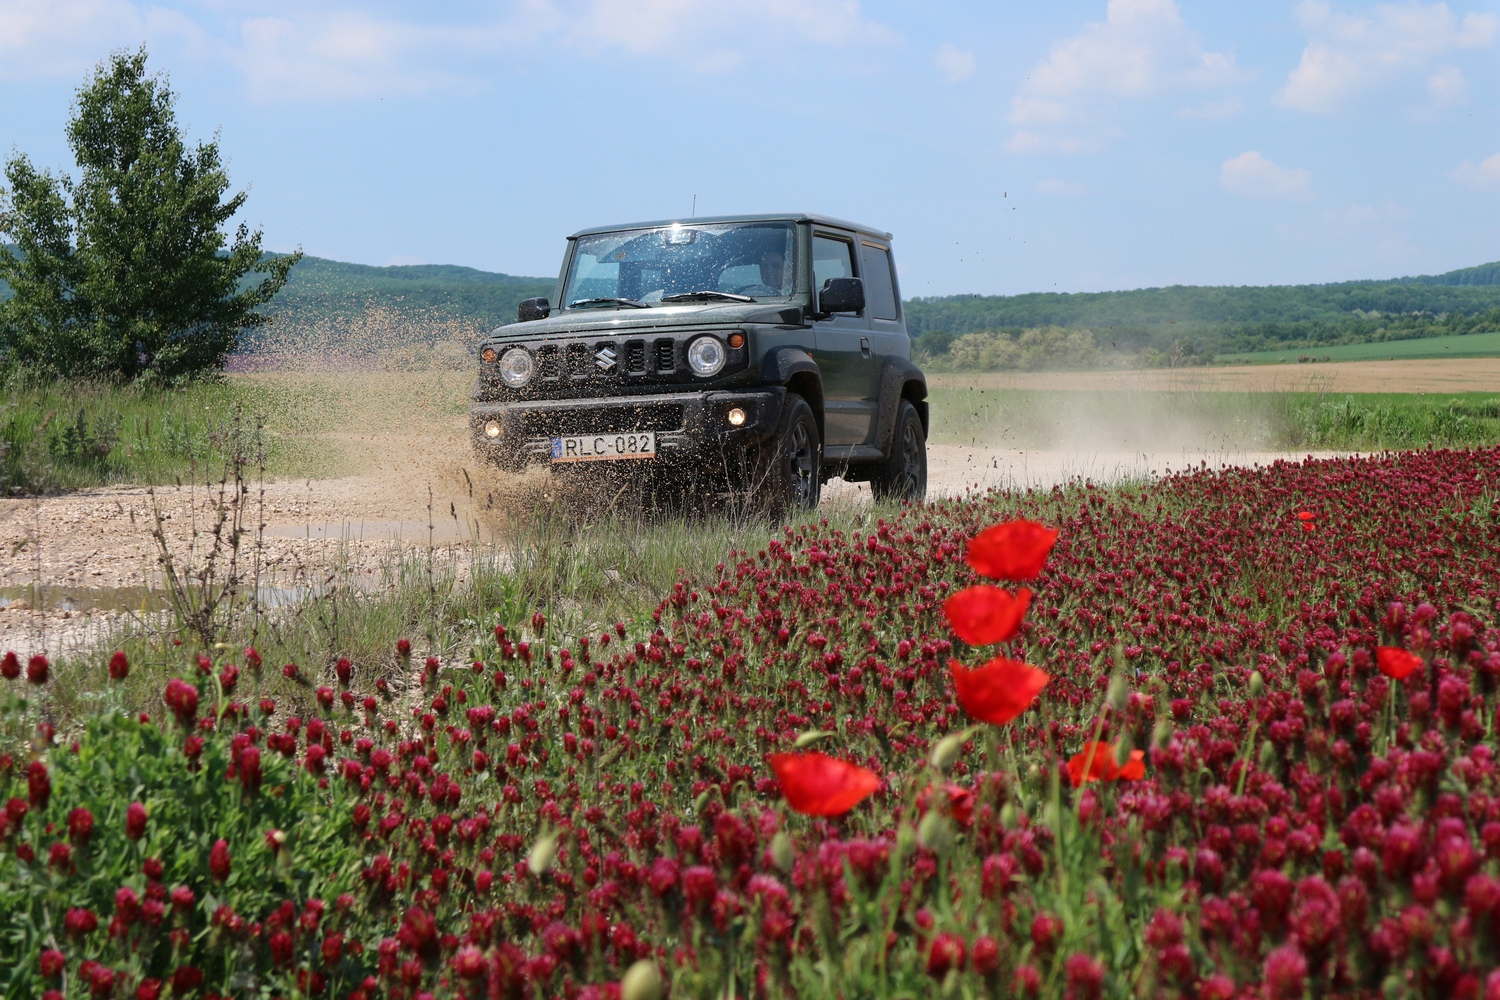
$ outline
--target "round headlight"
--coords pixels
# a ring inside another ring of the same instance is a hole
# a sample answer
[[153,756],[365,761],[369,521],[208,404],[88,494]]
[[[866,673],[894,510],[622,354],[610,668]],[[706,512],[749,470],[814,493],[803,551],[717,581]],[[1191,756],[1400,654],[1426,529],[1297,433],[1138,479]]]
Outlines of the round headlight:
[[702,377],[708,377],[716,374],[724,368],[727,360],[726,350],[722,342],[711,336],[702,336],[691,342],[687,351],[687,360],[694,373]]
[[529,382],[533,374],[534,366],[532,355],[525,348],[513,347],[500,356],[499,368],[502,381],[511,388],[521,388]]

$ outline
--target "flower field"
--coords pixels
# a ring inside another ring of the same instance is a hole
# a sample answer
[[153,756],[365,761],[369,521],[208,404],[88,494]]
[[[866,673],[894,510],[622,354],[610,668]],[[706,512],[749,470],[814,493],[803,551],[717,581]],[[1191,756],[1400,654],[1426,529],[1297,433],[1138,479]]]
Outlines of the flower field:
[[857,534],[817,523],[787,528],[762,550],[728,553],[716,577],[681,581],[659,604],[654,631],[618,626],[565,642],[543,619],[483,622],[468,658],[442,663],[402,644],[381,662],[264,664],[256,652],[182,649],[177,675],[148,714],[123,712],[113,686],[140,667],[119,654],[97,681],[98,709],[78,732],[55,733],[48,720],[49,663],[23,653],[1,662],[0,990],[5,997],[874,997],[955,996],[1275,998],[1411,996],[1500,998],[1500,629],[1500,451],[1434,451],[1178,475],[1143,485],[969,497],[907,508]]

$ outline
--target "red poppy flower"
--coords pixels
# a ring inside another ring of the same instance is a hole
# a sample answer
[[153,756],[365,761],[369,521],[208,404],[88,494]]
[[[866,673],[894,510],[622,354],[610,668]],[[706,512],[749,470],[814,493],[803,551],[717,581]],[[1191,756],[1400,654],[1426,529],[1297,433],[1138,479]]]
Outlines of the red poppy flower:
[[1304,510],[1298,512],[1297,516],[1300,521],[1307,522],[1315,520],[1316,515],[1312,512]]
[[975,797],[972,790],[951,782],[945,782],[939,785],[930,786],[922,795],[919,802],[920,809],[925,814],[926,810],[936,806],[946,800],[948,814],[961,826],[968,826],[972,819],[975,802]]
[[1144,750],[1132,750],[1128,760],[1122,767],[1115,762],[1115,749],[1111,744],[1103,742],[1090,742],[1068,761],[1068,771],[1071,782],[1076,787],[1094,781],[1139,780],[1145,776]]
[[771,754],[768,761],[790,806],[799,813],[816,816],[837,816],[846,813],[880,787],[881,781],[875,773],[865,768],[816,752]]
[[1013,595],[999,587],[980,585],[964,589],[950,596],[944,603],[944,612],[955,633],[968,644],[976,646],[1003,642],[1013,637],[1017,632],[1029,604],[1031,592],[1022,587]]
[[1420,657],[1402,648],[1381,646],[1377,648],[1377,666],[1381,673],[1396,680],[1404,679],[1423,666],[1423,662]]
[[967,562],[978,574],[995,579],[1024,580],[1034,579],[1041,571],[1058,535],[1058,531],[1036,522],[1017,519],[987,529],[974,538],[968,547]]
[[1047,684],[1050,675],[1031,665],[996,656],[979,668],[968,669],[955,659],[950,659],[950,668],[958,701],[968,715],[978,721],[999,724],[1009,722],[1027,709]]

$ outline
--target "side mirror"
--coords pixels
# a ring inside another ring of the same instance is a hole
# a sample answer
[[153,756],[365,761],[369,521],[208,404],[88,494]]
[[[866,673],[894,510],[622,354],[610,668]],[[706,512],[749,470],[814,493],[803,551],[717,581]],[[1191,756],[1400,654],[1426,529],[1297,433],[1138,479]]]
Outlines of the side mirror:
[[821,314],[848,313],[858,313],[863,311],[866,303],[861,279],[850,277],[828,278],[818,296],[818,304]]
[[518,305],[518,322],[528,322],[546,318],[550,315],[551,307],[548,299],[544,297],[523,299]]

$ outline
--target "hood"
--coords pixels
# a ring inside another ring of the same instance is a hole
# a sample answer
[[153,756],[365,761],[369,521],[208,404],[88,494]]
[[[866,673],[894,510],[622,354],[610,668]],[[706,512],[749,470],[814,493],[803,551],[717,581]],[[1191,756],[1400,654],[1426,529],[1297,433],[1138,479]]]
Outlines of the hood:
[[696,328],[756,323],[779,325],[800,325],[805,322],[801,304],[741,303],[710,302],[677,304],[639,309],[630,307],[589,309],[557,312],[545,319],[504,325],[490,332],[483,340],[488,343],[526,341],[550,337],[563,337],[578,333],[608,332],[613,335],[627,335],[631,332],[689,327]]

